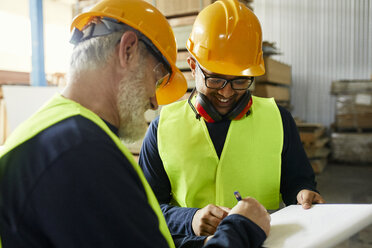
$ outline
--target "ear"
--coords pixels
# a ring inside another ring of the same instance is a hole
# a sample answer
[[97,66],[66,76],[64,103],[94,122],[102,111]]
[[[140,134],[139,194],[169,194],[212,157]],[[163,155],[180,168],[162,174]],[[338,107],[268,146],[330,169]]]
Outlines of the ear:
[[121,67],[126,67],[128,63],[134,56],[138,48],[138,38],[135,32],[131,31],[126,31],[122,36],[119,45],[119,59]]
[[187,63],[188,63],[190,68],[192,72],[192,76],[195,77],[196,62],[194,58],[190,56],[187,58]]

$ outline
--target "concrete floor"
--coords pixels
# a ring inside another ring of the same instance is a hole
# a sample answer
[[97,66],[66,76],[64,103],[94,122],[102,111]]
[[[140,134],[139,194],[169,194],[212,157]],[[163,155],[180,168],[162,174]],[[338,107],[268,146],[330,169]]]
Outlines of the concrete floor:
[[[372,164],[366,165],[359,165],[343,164],[329,163],[325,168],[323,172],[316,176],[316,179],[318,183],[318,189],[327,203],[372,203]],[[372,248],[372,225],[369,226],[346,241],[336,246],[336,248]]]

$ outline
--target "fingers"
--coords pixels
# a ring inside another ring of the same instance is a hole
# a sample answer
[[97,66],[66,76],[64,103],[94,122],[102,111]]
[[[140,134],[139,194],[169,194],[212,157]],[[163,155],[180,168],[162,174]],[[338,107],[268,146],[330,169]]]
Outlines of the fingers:
[[221,219],[211,215],[207,215],[209,216],[204,216],[201,220],[201,221],[203,225],[201,227],[204,232],[204,233],[208,233],[210,235],[214,234],[215,230],[216,232],[217,227],[220,223],[223,220]]
[[210,206],[209,208],[211,215],[215,216],[216,217],[221,220],[225,217],[226,217],[229,211],[229,208],[225,207],[221,207],[212,205],[207,205]]
[[214,234],[217,228],[217,227],[222,220],[224,218],[227,216],[228,212],[226,212],[224,207],[218,207],[212,204],[210,204],[205,207],[201,209],[198,210],[195,214],[192,221],[192,227],[195,234],[199,236],[201,235],[205,236]]
[[226,207],[222,206],[217,206],[223,210],[228,214],[230,212],[231,208]]
[[228,212],[223,209],[226,207],[219,207],[211,204],[207,206],[207,211],[206,215],[203,216],[202,221],[205,225],[202,226],[201,235],[207,236],[208,235],[213,235],[221,221],[227,216]]
[[217,226],[213,226],[207,223],[203,223],[200,227],[199,232],[199,236],[208,236],[213,235],[216,231],[218,224]]
[[301,204],[304,209],[308,209],[311,208],[312,203],[315,196],[311,193],[315,193],[315,192],[308,190],[302,190],[298,193],[297,200],[299,204]]
[[238,202],[236,206],[229,211],[229,215],[234,214],[238,214],[243,216],[249,219],[255,223],[268,235],[270,230],[270,217],[264,206],[260,204],[257,200],[253,199],[254,198],[247,197]]
[[304,209],[308,209],[311,208],[313,202],[314,203],[325,203],[324,199],[316,192],[309,190],[302,190],[298,193],[297,198],[298,204],[301,204]]
[[320,194],[316,193],[316,195],[313,201],[313,203],[315,203],[324,204],[325,202],[325,201]]

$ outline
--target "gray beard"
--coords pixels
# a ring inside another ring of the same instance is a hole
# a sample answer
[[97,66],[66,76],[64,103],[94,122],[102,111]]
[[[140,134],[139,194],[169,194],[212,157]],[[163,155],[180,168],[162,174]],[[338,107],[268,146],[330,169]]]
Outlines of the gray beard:
[[148,126],[144,114],[146,110],[150,108],[149,98],[146,93],[146,87],[144,83],[145,79],[145,74],[143,69],[139,66],[137,73],[131,73],[130,77],[123,78],[120,82],[118,96],[118,105],[120,121],[118,134],[120,139],[126,143],[132,143],[142,138],[146,132]]

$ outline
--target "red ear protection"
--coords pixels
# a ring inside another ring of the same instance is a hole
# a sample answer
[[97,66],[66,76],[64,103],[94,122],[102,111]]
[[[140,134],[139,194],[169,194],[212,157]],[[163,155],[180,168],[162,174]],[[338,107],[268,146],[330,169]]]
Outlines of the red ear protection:
[[190,106],[196,114],[196,118],[199,119],[202,117],[209,123],[217,122],[219,121],[228,119],[233,120],[237,120],[241,119],[245,115],[249,115],[252,102],[251,94],[249,90],[246,91],[233,108],[229,113],[225,115],[221,115],[213,106],[205,95],[199,92],[196,98],[195,106],[191,103],[191,99],[195,92],[195,88],[194,88],[188,100]]

